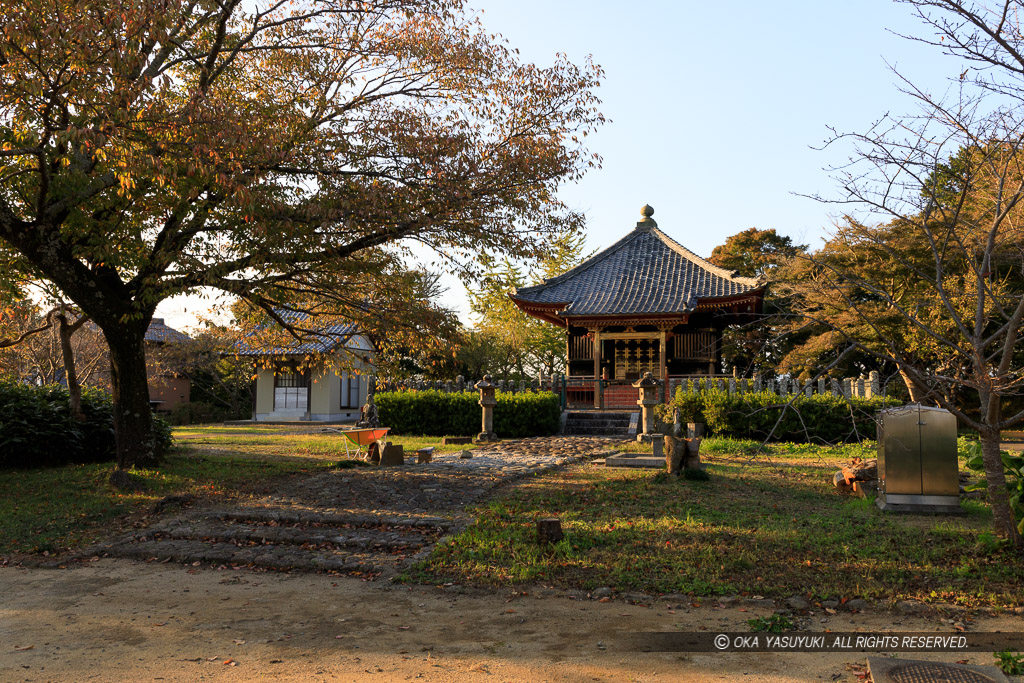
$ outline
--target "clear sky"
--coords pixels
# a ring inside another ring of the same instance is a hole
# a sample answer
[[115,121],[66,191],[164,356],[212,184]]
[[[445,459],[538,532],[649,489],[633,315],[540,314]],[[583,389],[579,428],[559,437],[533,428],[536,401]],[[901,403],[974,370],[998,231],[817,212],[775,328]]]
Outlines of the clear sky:
[[[907,6],[890,0],[749,0],[715,3],[690,0],[647,2],[629,9],[627,3],[598,0],[470,0],[488,31],[501,33],[525,60],[548,66],[560,51],[579,63],[589,54],[607,73],[599,92],[608,122],[590,141],[591,150],[603,155],[603,167],[561,192],[563,200],[586,215],[589,248],[606,248],[635,226],[641,205],[651,204],[660,229],[703,257],[729,236],[751,227],[770,228],[816,247],[838,209],[798,195],[840,196],[825,167],[843,163],[849,151],[838,146],[817,151],[829,136],[829,126],[841,131],[864,131],[882,114],[914,111],[887,62],[916,83],[940,95],[962,68],[939,51],[891,34],[929,35]],[[173,325],[189,327],[192,312],[210,304],[193,300],[166,301],[158,310]],[[465,293],[455,280],[448,280],[451,289],[443,301],[468,321]]]

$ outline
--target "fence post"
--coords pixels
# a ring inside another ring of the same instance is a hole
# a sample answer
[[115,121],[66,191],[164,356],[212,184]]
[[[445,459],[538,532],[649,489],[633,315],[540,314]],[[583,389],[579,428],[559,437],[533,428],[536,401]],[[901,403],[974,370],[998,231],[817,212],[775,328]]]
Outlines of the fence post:
[[880,387],[879,374],[877,370],[872,370],[869,374],[869,390],[868,399],[879,395],[880,391]]
[[804,393],[806,397],[811,397],[813,393],[813,385],[811,379],[806,379],[804,382]]
[[734,396],[737,392],[737,382],[735,377],[730,377],[728,381],[728,390],[730,396]]
[[857,378],[856,383],[857,398],[865,398],[865,380],[863,376]]

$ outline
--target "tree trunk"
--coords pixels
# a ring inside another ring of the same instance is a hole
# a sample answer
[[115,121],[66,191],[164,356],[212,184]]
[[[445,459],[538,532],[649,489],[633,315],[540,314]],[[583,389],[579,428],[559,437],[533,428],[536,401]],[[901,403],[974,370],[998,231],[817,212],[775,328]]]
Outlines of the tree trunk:
[[922,389],[911,377],[908,373],[901,369],[899,373],[904,382],[909,394],[911,403],[920,403],[924,397],[925,393]]
[[69,393],[69,411],[73,418],[81,422],[85,420],[85,416],[81,408],[81,387],[78,380],[74,354],[71,342],[72,335],[80,326],[84,319],[74,324],[69,324],[65,313],[61,311],[57,316],[59,337],[65,373],[65,377]]
[[114,406],[114,423],[116,436],[118,469],[129,469],[136,466],[149,467],[158,464],[159,458],[153,432],[153,422],[150,408],[144,342],[144,337],[148,322],[148,315],[144,324],[140,325],[135,321],[116,330],[104,330],[110,352],[112,389]]
[[997,534],[1008,539],[1018,548],[1024,546],[1021,535],[1017,531],[1012,509],[1010,506],[1003,464],[1000,454],[1000,434],[998,430],[989,428],[980,432],[983,459],[985,470],[988,496],[993,516],[993,525]]

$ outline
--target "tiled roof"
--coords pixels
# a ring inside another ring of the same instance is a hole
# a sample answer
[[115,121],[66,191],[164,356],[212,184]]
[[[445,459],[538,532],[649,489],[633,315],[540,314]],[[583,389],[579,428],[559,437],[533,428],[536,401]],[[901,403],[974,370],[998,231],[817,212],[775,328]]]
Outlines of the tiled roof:
[[[311,329],[312,325],[308,322],[309,316],[303,313],[287,312],[281,314],[284,319],[304,330],[302,341],[292,338],[289,344],[264,348],[260,347],[256,335],[250,333],[239,345],[238,355],[251,356],[276,355],[304,355],[331,352],[345,345],[359,331],[353,323],[337,323]],[[281,339],[278,335],[274,339]]]
[[147,342],[160,343],[178,343],[192,341],[189,336],[166,325],[163,318],[153,318],[143,339]]
[[648,216],[630,233],[613,245],[568,272],[531,287],[519,288],[511,297],[523,303],[550,304],[566,304],[558,315],[564,317],[686,313],[694,310],[700,300],[733,297],[760,288],[757,279],[736,276],[734,272],[714,265],[690,251],[659,230],[656,223]]

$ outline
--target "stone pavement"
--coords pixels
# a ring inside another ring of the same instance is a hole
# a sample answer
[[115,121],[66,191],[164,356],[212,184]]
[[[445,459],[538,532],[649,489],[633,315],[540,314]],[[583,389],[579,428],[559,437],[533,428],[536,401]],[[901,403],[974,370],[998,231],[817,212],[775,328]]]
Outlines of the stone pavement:
[[464,509],[487,498],[501,484],[583,460],[604,456],[617,446],[617,440],[594,437],[547,437],[502,442],[471,451],[472,458],[461,458],[459,453],[435,453],[432,463],[416,464],[414,452],[402,468],[364,467],[332,470],[288,481],[275,492],[230,509],[189,511],[85,551],[86,556],[107,556],[225,566],[251,566],[275,569],[393,575],[408,563],[426,555],[441,537],[459,530],[471,521]]

